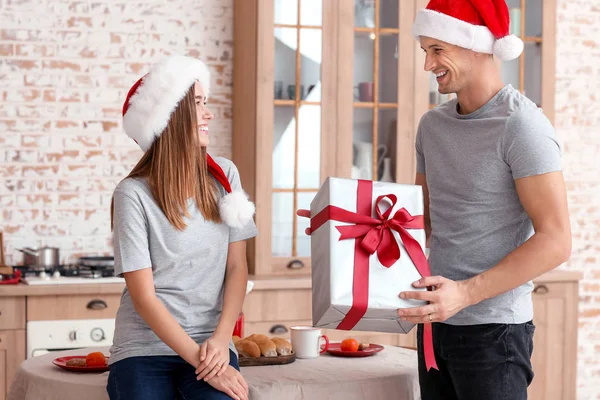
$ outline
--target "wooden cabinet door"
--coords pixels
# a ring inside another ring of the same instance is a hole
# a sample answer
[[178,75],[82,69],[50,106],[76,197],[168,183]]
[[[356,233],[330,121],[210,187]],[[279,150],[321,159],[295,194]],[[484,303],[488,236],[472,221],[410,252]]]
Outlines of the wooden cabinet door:
[[553,283],[537,283],[533,294],[535,334],[532,361],[535,376],[529,390],[529,399],[534,400],[566,400],[575,398],[576,380],[577,337],[578,311],[577,307],[578,295],[577,282],[555,282]]
[[236,56],[234,64],[233,125],[232,159],[238,168],[242,184],[256,205],[256,224],[260,233],[248,246],[249,273],[256,275],[310,275],[310,239],[304,232],[309,219],[295,216],[298,208],[309,208],[312,199],[327,176],[331,175],[335,167],[335,158],[330,153],[336,145],[335,110],[336,55],[332,48],[337,37],[337,1],[325,1],[246,0],[234,2],[234,36]]
[[19,366],[25,359],[26,352],[25,343],[25,330],[11,330],[9,331],[0,331],[0,399],[4,399],[9,389],[13,379]]

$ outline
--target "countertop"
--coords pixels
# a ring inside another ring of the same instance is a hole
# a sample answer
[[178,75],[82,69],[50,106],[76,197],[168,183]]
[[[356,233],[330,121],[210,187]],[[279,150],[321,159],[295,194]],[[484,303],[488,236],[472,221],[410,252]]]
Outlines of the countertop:
[[[111,294],[120,294],[125,286],[125,283],[73,284],[49,285],[28,285],[23,283],[15,285],[0,285],[0,297],[17,296],[37,296],[60,295]],[[249,276],[249,280],[255,281],[253,291],[260,290],[301,289],[311,289],[311,280],[310,276],[299,277]],[[582,279],[583,275],[580,271],[571,271],[559,269],[548,272],[533,281],[536,283],[549,283],[554,282],[577,281]]]
[[[49,285],[29,285],[21,283],[14,285],[0,285],[0,297],[19,296],[37,296],[60,295],[110,294],[121,294],[125,286],[125,283],[71,284]],[[310,276],[300,277],[264,277],[248,276],[254,283],[253,291],[260,290],[289,289],[311,289],[311,280]]]

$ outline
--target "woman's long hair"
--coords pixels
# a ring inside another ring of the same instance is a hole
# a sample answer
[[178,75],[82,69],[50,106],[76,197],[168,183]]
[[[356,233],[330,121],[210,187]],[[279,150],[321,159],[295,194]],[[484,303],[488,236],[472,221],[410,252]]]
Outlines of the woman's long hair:
[[[207,221],[221,222],[218,207],[218,189],[215,181],[209,177],[206,156],[206,147],[199,146],[194,87],[192,85],[171,116],[167,126],[161,135],[154,142],[126,178],[148,178],[151,192],[155,200],[171,224],[179,231],[186,229],[184,217],[189,217],[187,202],[189,198],[193,198],[199,210]],[[114,197],[111,203],[111,231],[114,226]]]

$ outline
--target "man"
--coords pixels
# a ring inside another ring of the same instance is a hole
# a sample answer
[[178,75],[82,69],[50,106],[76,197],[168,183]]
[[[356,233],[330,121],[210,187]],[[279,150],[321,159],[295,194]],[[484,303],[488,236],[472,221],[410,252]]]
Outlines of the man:
[[[522,41],[509,33],[508,9],[503,0],[431,0],[426,9],[418,11],[412,32],[426,54],[425,70],[436,74],[440,93],[456,93],[456,98],[426,113],[421,119],[416,140],[417,168],[416,182],[424,191],[426,228],[430,250],[429,260],[432,276],[414,283],[415,288],[434,287],[434,291],[410,291],[399,294],[402,298],[426,300],[427,306],[398,310],[399,317],[415,323],[431,323],[435,356],[438,368],[427,371],[423,351],[423,325],[418,326],[418,346],[421,395],[423,400],[526,399],[528,386],[533,377],[530,359],[533,348],[532,338],[534,334],[531,280],[566,261],[571,252],[571,236],[565,189],[560,163],[560,150],[553,127],[537,106],[511,86],[503,84],[492,56],[505,60],[517,58],[523,50]],[[298,210],[298,215],[310,217],[308,210]]]
[[420,121],[416,141],[417,167],[416,183],[424,190],[426,228],[430,245],[429,260],[432,276],[414,283],[415,287],[435,287],[433,291],[401,292],[401,298],[427,300],[429,305],[397,311],[401,318],[417,323],[432,323],[434,350],[439,370],[426,371],[423,353],[423,325],[418,326],[419,374],[422,400],[453,399],[526,399],[528,386],[533,377],[530,359],[533,348],[532,279],[567,261],[571,250],[571,236],[565,189],[560,163],[560,150],[552,125],[537,106],[511,86],[503,84],[492,56],[507,60],[517,58],[524,48],[521,40],[509,34],[508,8],[503,0],[431,0],[426,9],[418,11],[412,32],[426,54],[425,70],[435,74],[441,94],[456,93],[456,98],[426,113]]

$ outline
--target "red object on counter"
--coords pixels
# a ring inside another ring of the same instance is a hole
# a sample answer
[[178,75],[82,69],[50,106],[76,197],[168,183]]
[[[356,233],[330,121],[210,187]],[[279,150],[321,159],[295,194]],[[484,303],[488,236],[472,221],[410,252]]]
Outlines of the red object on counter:
[[244,316],[243,312],[241,312],[235,324],[232,336],[237,336],[241,338],[243,338],[243,330],[244,320]]
[[13,278],[0,280],[0,284],[18,284],[20,280],[21,276],[21,272],[20,270],[16,270],[15,272],[14,270],[14,276]]

